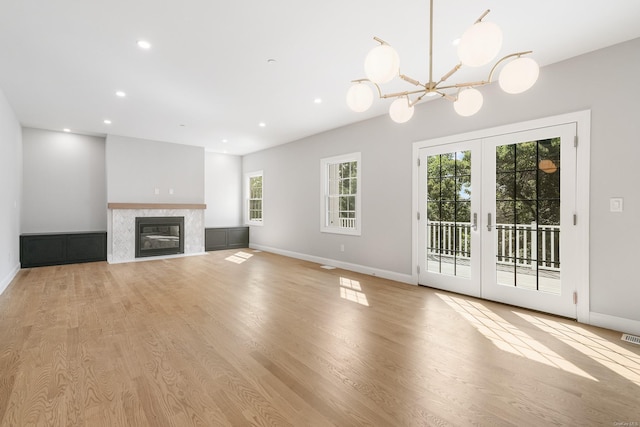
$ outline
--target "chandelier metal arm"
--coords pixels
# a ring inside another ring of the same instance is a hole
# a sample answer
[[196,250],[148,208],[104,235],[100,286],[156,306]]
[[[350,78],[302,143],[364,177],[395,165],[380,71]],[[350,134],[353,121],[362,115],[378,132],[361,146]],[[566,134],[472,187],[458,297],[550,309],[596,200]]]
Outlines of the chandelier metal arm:
[[427,92],[423,89],[417,89],[419,90],[407,91],[399,92],[387,94],[382,94],[381,93],[380,98],[384,99],[391,98],[397,98],[416,94],[420,94],[420,93],[424,95]]
[[485,85],[490,83],[490,81],[482,80],[483,81],[479,81],[460,83],[454,84],[446,86],[441,86],[437,88],[440,90],[453,89],[457,89],[471,87],[476,87]]
[[440,79],[440,81],[434,86],[436,87],[441,83],[442,83],[448,79],[450,77],[462,67],[462,63],[460,62]]
[[484,17],[485,17],[490,13],[490,9],[488,9],[473,23],[475,24],[480,23]]
[[387,42],[375,36],[373,38],[374,40],[382,45],[390,45]]
[[433,0],[430,0],[430,14],[429,37],[429,50],[428,54],[429,76],[429,86],[433,86],[433,9],[434,11],[433,4]]
[[532,53],[533,51],[529,50],[531,51],[524,51],[511,54],[510,54],[506,56],[497,61],[490,71],[487,81],[488,80],[489,84],[492,80],[493,75],[498,66],[499,65],[506,60],[513,57],[518,57]]
[[[439,84],[445,81],[461,68],[462,63],[458,63],[454,68],[443,76],[440,81],[434,84],[433,75],[433,43],[434,39],[433,34],[433,0],[430,0],[430,14],[429,37],[429,53],[428,57],[429,73],[429,81],[428,85],[424,85],[427,91],[433,91],[437,88]],[[488,9],[473,23],[475,24],[479,23],[485,17],[490,13],[490,9]],[[408,81],[402,75],[399,76],[407,81]],[[380,40],[374,37],[378,42]]]
[[407,82],[416,86],[421,86],[426,88],[428,87],[417,80],[403,74],[399,74],[399,77],[403,80]]

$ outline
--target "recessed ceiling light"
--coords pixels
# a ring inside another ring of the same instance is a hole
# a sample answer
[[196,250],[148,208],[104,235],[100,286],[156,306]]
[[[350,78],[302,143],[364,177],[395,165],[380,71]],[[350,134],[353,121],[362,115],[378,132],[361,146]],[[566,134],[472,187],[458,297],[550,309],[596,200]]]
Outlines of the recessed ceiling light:
[[70,132],[72,131],[68,128],[64,128],[63,131],[66,132]]
[[105,124],[112,124],[112,121],[108,119],[106,119],[102,122]]
[[266,127],[266,123],[262,122],[260,122],[259,125],[261,127]]
[[224,144],[228,143],[228,140],[227,139],[222,139],[222,143],[226,143]]
[[322,99],[320,98],[315,98],[314,101],[315,104],[320,104],[322,103]]
[[147,50],[151,48],[151,44],[148,41],[144,40],[139,40],[138,39],[137,44],[139,48]]
[[116,96],[121,97],[126,97],[126,93],[123,91],[118,91],[114,94],[116,94]]

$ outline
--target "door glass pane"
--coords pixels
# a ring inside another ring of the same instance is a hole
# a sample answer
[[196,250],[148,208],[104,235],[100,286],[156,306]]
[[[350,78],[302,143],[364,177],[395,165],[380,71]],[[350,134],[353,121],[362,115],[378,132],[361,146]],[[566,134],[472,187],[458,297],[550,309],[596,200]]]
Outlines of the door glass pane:
[[560,293],[560,137],[544,140],[530,141],[496,147],[496,266],[498,284],[556,294]]
[[426,263],[428,271],[448,275],[470,278],[471,236],[471,151],[458,151],[427,157],[427,238]]

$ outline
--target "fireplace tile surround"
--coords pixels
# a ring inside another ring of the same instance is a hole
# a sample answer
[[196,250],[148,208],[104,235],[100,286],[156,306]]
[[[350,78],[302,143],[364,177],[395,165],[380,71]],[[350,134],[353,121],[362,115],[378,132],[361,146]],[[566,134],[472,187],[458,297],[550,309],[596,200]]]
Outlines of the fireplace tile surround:
[[[204,205],[179,205],[173,204],[169,205],[155,204],[129,204],[109,203],[108,208],[107,253],[107,262],[112,263],[120,263],[142,260],[135,256],[136,217],[165,217],[180,216],[184,217],[184,254],[179,256],[193,255],[205,253],[204,234]],[[148,257],[143,260],[155,259],[153,257]]]

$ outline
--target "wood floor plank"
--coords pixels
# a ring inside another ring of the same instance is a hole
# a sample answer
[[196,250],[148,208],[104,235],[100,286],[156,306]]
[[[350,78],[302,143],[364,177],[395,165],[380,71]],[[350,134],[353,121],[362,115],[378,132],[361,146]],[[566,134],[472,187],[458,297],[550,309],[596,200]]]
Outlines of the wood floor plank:
[[407,426],[626,425],[640,422],[640,347],[620,341],[618,332],[578,324],[569,320],[422,287],[412,286],[338,269],[326,271],[316,264],[249,249],[213,252],[200,256],[121,264],[93,263],[22,270],[0,298],[0,426],[301,426]]

